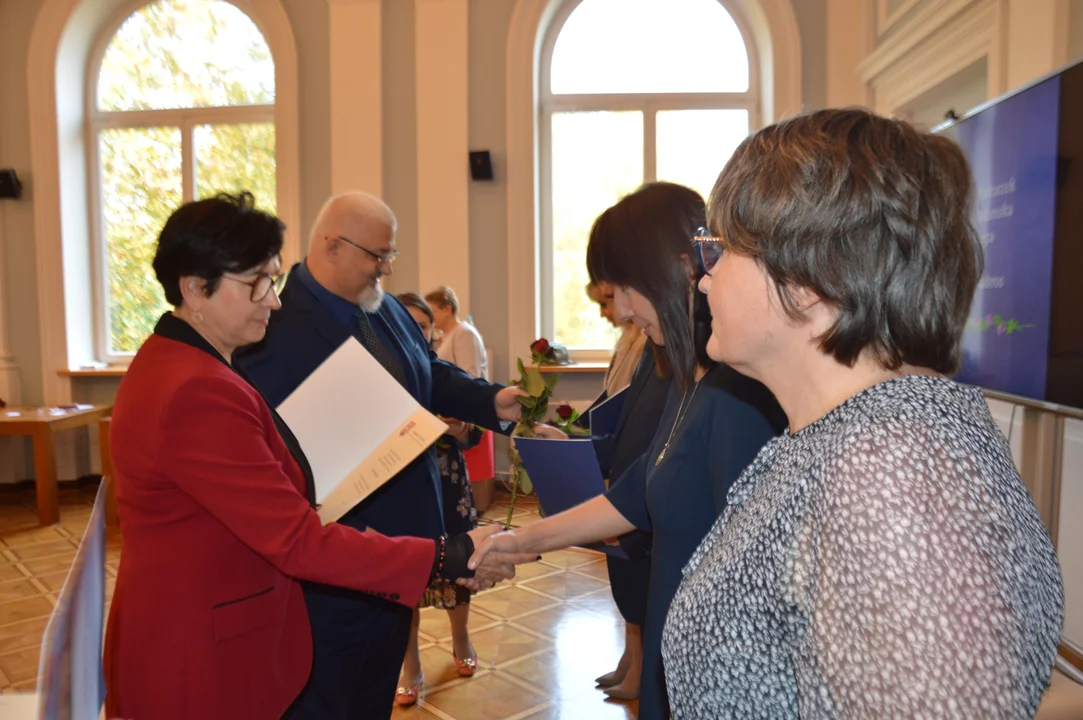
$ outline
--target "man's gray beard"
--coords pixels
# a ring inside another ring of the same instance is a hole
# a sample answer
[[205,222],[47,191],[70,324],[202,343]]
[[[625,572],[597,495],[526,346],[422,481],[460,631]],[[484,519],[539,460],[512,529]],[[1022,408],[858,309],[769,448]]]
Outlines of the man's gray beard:
[[371,313],[377,312],[380,308],[384,299],[384,292],[381,285],[378,283],[363,290],[359,298],[359,306],[365,311]]

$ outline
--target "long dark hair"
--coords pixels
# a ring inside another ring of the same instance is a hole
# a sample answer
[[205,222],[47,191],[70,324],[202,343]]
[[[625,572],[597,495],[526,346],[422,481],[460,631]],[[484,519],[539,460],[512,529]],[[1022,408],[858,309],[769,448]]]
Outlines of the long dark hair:
[[705,296],[694,287],[702,276],[691,240],[698,229],[706,224],[706,211],[704,199],[693,189],[667,182],[647,183],[608,209],[597,218],[591,230],[587,251],[587,266],[591,282],[605,281],[620,287],[630,287],[644,296],[656,311],[665,343],[664,347],[652,346],[659,371],[663,376],[672,376],[683,390],[692,385],[697,364],[710,369],[714,364],[707,354],[706,345],[710,335],[710,313]]

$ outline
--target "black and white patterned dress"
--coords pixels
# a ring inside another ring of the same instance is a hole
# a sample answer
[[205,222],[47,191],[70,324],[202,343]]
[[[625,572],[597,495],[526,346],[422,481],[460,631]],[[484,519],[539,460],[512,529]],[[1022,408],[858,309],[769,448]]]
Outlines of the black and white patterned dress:
[[805,429],[771,441],[730,490],[728,507],[686,565],[682,585],[671,605],[663,637],[665,671],[673,718],[1019,718],[1032,716],[1049,681],[1063,619],[1063,591],[1059,565],[1046,530],[1013,465],[1008,444],[993,421],[981,391],[938,377],[906,376],[866,389]]

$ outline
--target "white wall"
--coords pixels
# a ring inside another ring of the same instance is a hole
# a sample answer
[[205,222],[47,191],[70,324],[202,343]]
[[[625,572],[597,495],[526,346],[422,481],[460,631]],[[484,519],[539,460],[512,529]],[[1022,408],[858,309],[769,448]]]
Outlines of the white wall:
[[901,109],[901,114],[918,127],[924,129],[930,129],[944,121],[946,113],[953,109],[958,117],[962,117],[970,110],[988,100],[988,63],[986,58],[981,58],[906,104]]

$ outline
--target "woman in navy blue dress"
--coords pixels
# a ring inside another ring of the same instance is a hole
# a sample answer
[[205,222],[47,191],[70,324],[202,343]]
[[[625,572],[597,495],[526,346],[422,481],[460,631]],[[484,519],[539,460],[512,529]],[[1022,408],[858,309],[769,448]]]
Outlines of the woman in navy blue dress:
[[477,561],[490,549],[537,553],[595,542],[637,530],[653,533],[646,622],[643,631],[643,660],[639,712],[639,720],[662,720],[670,716],[659,645],[666,614],[680,581],[681,570],[725,506],[728,489],[767,442],[785,428],[785,417],[771,393],[761,384],[709,359],[706,352],[711,320],[704,296],[694,290],[703,273],[692,238],[705,223],[705,201],[692,189],[669,183],[650,183],[617,203],[597,219],[588,248],[588,261],[597,276],[615,286],[618,319],[629,318],[653,341],[658,372],[671,379],[670,391],[655,436],[645,451],[604,494],[571,510],[486,540],[474,555]]

